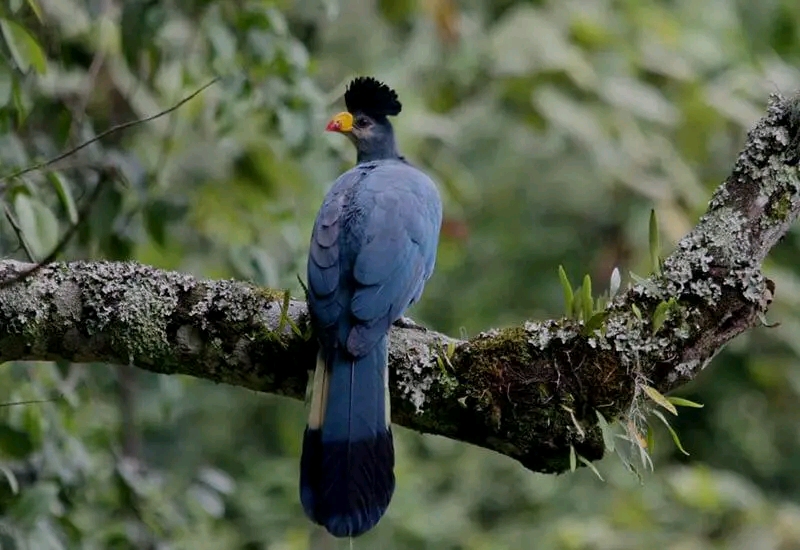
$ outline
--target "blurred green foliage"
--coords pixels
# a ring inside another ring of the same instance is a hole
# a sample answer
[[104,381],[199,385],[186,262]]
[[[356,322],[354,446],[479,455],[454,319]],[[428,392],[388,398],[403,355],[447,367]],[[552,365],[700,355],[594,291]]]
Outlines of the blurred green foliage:
[[[563,313],[562,291],[556,268],[561,263],[574,278],[588,270],[602,293],[615,265],[623,272],[649,272],[648,216],[656,208],[665,251],[694,224],[714,187],[726,177],[750,125],[761,115],[770,92],[793,93],[800,85],[800,4],[793,0],[402,0],[274,0],[158,2],[149,0],[3,0],[0,17],[0,178],[54,156],[118,124],[165,110],[215,77],[222,80],[171,114],[107,137],[57,163],[2,181],[3,200],[35,258],[49,254],[98,185],[103,186],[89,216],[59,258],[132,259],[208,277],[234,277],[298,292],[310,225],[326,188],[355,159],[349,143],[321,132],[349,77],[372,73],[397,88],[405,108],[395,125],[402,151],[438,179],[447,205],[438,268],[414,317],[454,335]],[[398,490],[386,519],[353,547],[397,549],[779,549],[800,548],[800,314],[800,234],[794,229],[771,257],[767,270],[779,290],[769,318],[780,327],[755,330],[735,341],[683,395],[706,405],[704,409],[682,409],[674,424],[690,457],[675,449],[666,430],[656,431],[653,472],[640,484],[613,455],[597,465],[605,484],[587,469],[556,477],[530,473],[509,459],[453,441],[396,429]],[[0,407],[0,547],[16,549],[289,549],[349,547],[311,529],[297,502],[297,475],[304,411],[301,403],[190,379],[162,377],[120,368],[43,363],[6,365],[0,371],[0,401],[59,400]],[[5,216],[0,221],[0,249],[5,257],[26,257],[13,228]]]

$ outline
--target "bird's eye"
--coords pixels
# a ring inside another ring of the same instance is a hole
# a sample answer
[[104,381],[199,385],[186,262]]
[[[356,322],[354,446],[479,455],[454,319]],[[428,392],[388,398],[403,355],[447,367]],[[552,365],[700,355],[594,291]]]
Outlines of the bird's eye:
[[366,117],[357,117],[354,122],[354,126],[361,128],[365,128],[369,126],[370,122]]

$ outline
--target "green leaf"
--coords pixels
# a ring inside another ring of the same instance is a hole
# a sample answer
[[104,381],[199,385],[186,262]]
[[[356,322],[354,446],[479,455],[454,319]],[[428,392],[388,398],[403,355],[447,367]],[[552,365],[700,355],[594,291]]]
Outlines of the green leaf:
[[674,405],[679,406],[694,408],[703,408],[704,406],[703,404],[697,403],[687,399],[678,397],[667,397],[667,400]]
[[578,455],[578,459],[585,465],[592,470],[597,477],[602,481],[606,481],[604,479],[597,469],[594,464],[582,456]]
[[574,296],[572,307],[572,311],[570,315],[571,318],[580,319],[582,315],[583,308],[582,303],[582,293],[578,287],[577,292]]
[[604,417],[599,411],[595,410],[598,421],[598,426],[600,427],[605,447],[609,452],[614,452],[615,448],[615,439],[614,434],[610,426],[607,421]]
[[776,322],[772,323],[768,322],[764,313],[760,312],[757,315],[757,317],[762,326],[766,328],[775,328],[780,326],[781,324],[780,322]]
[[637,446],[640,458],[643,468],[653,471],[654,467],[652,460],[649,453],[646,448]]
[[657,219],[655,209],[651,209],[649,224],[649,248],[651,264],[651,268],[654,273],[660,273],[660,240]]
[[14,85],[13,76],[10,69],[6,67],[0,67],[0,108],[4,107],[11,101]]
[[689,456],[689,453],[684,449],[676,432],[671,426],[667,420],[660,411],[652,411],[654,415],[658,417],[664,424],[667,428],[672,438],[675,445],[684,455]]
[[618,267],[615,267],[612,272],[610,279],[609,293],[609,297],[612,298],[617,294],[621,285],[621,275]]
[[594,302],[592,296],[592,288],[590,275],[586,274],[583,281],[582,290],[582,298],[581,298],[583,310],[583,318],[586,322],[592,317],[593,311],[593,306]]
[[282,334],[288,319],[288,311],[291,297],[290,290],[286,289],[284,292],[283,297],[280,314],[279,324],[276,331],[276,334],[281,335]]
[[161,29],[166,17],[165,10],[153,9],[144,2],[128,2],[121,2],[122,12],[120,20],[124,22],[120,27],[122,52],[129,65],[135,66],[143,52],[160,51],[154,46],[156,31]]
[[34,406],[25,406],[23,410],[22,421],[20,428],[25,432],[35,448],[40,448],[45,437],[45,427],[47,423],[42,407]]
[[143,209],[143,219],[146,231],[152,239],[154,243],[163,248],[165,246],[167,234],[166,228],[169,218],[166,214],[163,201],[154,200]]
[[637,305],[635,304],[631,304],[631,308],[633,313],[637,318],[640,322],[642,319],[642,315],[641,311]]
[[216,63],[220,63],[227,68],[233,63],[237,52],[236,36],[230,29],[230,28],[218,19],[210,19],[214,22],[208,24],[206,32],[209,40],[211,44],[215,59],[212,60]]
[[646,431],[645,438],[646,436],[646,446],[649,454],[654,451],[655,443],[654,431],[650,425],[648,425]]
[[609,302],[605,296],[602,295],[597,297],[594,304],[594,311],[599,311],[604,310],[606,306]]
[[647,282],[649,280],[645,277],[640,276],[633,271],[629,271],[629,275],[634,282],[638,284],[642,284]]
[[564,297],[566,317],[572,317],[572,313],[574,297],[572,286],[562,265],[559,265],[558,271]]
[[[39,550],[66,550],[60,531],[54,521],[41,521],[36,523],[35,529],[27,534],[26,540],[27,544],[27,548],[35,548]],[[58,506],[57,501],[54,506]],[[52,508],[49,512],[53,513]]]
[[8,514],[27,527],[31,527],[37,524],[38,519],[50,515],[52,510],[58,507],[58,486],[52,482],[40,482],[34,486],[26,489],[21,493],[19,498],[9,507]]
[[0,424],[0,456],[4,456],[8,457],[21,459],[29,456],[33,450],[33,444],[30,438],[26,432],[17,429],[4,424]]
[[191,487],[187,491],[207,514],[218,519],[224,514],[225,508],[224,502],[219,493],[201,486],[196,485]]
[[[639,484],[643,484],[642,476],[638,469],[633,462],[633,458],[630,453],[631,452],[625,450],[625,446],[621,445],[616,447],[616,454],[628,472],[635,477]],[[627,440],[626,436],[618,436]]]
[[644,391],[650,399],[673,414],[677,416],[677,410],[673,404],[664,396],[654,388],[647,386],[643,386]]
[[608,311],[600,311],[592,316],[586,323],[583,329],[584,335],[590,335],[594,331],[600,328],[605,320],[607,319],[608,315]]
[[15,111],[17,124],[21,126],[25,121],[27,117],[30,113],[33,107],[33,102],[29,95],[25,93],[23,88],[18,81],[13,82],[12,97],[13,110]]
[[577,461],[576,452],[574,446],[570,445],[570,453],[569,457],[570,465],[570,470],[573,474],[576,470],[577,466]]
[[105,241],[110,238],[113,232],[114,223],[120,213],[122,206],[122,194],[117,185],[107,185],[102,189],[93,206],[91,214],[87,220],[89,229],[94,238],[101,241]]
[[652,318],[652,333],[656,334],[663,325],[666,320],[667,313],[670,307],[670,303],[665,301],[661,301],[657,306],[654,311]]
[[27,3],[40,23],[43,21],[42,12],[41,7],[38,0],[27,0]]
[[57,245],[59,236],[57,219],[51,210],[41,202],[21,192],[15,197],[14,206],[23,236],[37,259],[41,259],[48,255]]
[[48,179],[54,187],[61,203],[67,213],[69,219],[72,224],[76,224],[78,221],[78,214],[75,202],[71,191],[71,187],[68,181],[58,172],[50,172],[46,175]]
[[[291,297],[290,290],[286,289],[284,292],[279,325],[276,332],[279,336],[283,334],[284,329],[287,323],[291,329],[298,337],[303,337],[302,332],[297,325],[291,318],[288,313]],[[441,368],[445,368],[443,364]]]
[[0,19],[0,27],[9,51],[17,66],[23,72],[27,72],[32,66],[36,72],[41,74],[46,72],[47,64],[46,58],[42,49],[33,36],[22,26],[8,19]]
[[19,486],[18,481],[14,473],[8,468],[2,464],[0,464],[0,473],[2,473],[6,479],[13,494],[17,494],[19,490]]
[[205,467],[198,472],[199,479],[216,491],[222,494],[231,494],[235,488],[235,481],[229,474],[222,470],[209,467]]

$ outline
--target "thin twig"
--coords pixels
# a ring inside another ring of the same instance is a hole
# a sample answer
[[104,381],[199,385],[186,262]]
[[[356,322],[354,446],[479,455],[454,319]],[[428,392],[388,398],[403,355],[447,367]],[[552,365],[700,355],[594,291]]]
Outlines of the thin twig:
[[11,402],[4,403],[0,403],[0,408],[5,407],[20,405],[34,404],[38,404],[59,401],[65,398],[62,396],[58,396],[50,399],[41,399],[27,400]]
[[[105,177],[102,177],[98,182],[91,194],[80,210],[77,221],[69,227],[55,247],[44,259],[37,263],[32,267],[13,278],[0,283],[0,289],[19,283],[34,274],[46,265],[54,261],[63,250],[77,230],[83,223],[87,219],[93,205],[104,187]],[[107,178],[109,176],[107,168],[104,173]]]
[[18,238],[20,244],[23,248],[28,258],[32,262],[37,262],[35,256],[28,243],[20,226],[18,221],[12,213],[8,204],[4,202],[3,206],[6,217]]
[[0,177],[0,183],[34,171],[40,170],[68,157],[96,142],[112,134],[139,124],[146,123],[155,120],[176,110],[214,84],[221,78],[219,76],[214,78],[206,84],[181,100],[176,104],[166,109],[148,117],[127,122],[116,125],[102,132],[96,136],[50,159],[16,171],[4,176]]

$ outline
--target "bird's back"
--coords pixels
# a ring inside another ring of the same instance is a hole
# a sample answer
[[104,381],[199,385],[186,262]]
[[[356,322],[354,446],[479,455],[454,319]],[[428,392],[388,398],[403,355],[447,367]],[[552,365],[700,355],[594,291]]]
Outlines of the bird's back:
[[[432,274],[441,223],[441,201],[436,186],[426,174],[403,160],[395,159],[368,162],[357,165],[340,176],[328,192],[315,222],[308,264],[309,305],[313,319],[321,338],[331,345],[366,352],[378,333],[387,331],[389,327],[419,295],[425,282]],[[362,303],[368,300],[373,304],[366,309]],[[351,333],[355,327],[360,327],[356,336]]]

